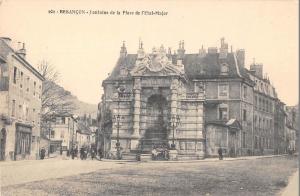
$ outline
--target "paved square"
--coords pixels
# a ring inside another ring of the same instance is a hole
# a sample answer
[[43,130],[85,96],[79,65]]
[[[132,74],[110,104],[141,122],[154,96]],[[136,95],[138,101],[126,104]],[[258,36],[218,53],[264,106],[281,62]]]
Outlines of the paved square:
[[[49,180],[45,177],[37,180],[41,181],[30,182],[27,178],[27,183],[5,186],[2,187],[2,194],[5,195],[173,195],[232,195],[241,195],[245,196],[252,195],[275,195],[282,191],[284,187],[288,184],[288,179],[297,169],[297,157],[274,157],[270,158],[244,160],[222,161],[188,162],[182,163],[156,162],[141,163],[139,162],[126,163],[122,162],[109,162],[70,160],[66,160],[45,162],[31,166],[29,165],[27,169],[31,167],[36,171],[39,167],[43,167],[44,173],[50,174]],[[58,161],[59,168],[51,166]],[[57,178],[50,173],[57,173]],[[78,171],[78,175],[74,173],[69,171]],[[2,182],[8,179],[6,175],[6,179],[2,178]],[[21,167],[18,164],[15,168]],[[42,166],[47,164],[47,168]]]

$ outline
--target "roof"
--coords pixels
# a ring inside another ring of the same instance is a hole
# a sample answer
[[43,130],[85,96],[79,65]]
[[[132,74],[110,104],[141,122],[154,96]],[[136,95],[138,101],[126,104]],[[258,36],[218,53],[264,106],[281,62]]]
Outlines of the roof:
[[[223,59],[219,59],[219,53],[207,53],[204,57],[197,53],[198,54],[185,54],[183,57],[184,70],[186,75],[189,79],[198,79],[221,78],[230,78],[235,77],[248,79],[250,81],[249,75],[243,66],[238,63],[235,53],[228,53],[227,58]],[[124,57],[119,57],[119,58],[112,72],[105,81],[122,79],[125,80],[131,79],[130,75],[124,77],[120,73],[121,68],[126,68],[129,72],[134,68],[137,57],[137,54],[128,54]],[[221,64],[228,64],[228,74],[224,75],[221,75]],[[171,54],[172,64],[176,64],[177,54]]]
[[77,132],[81,134],[90,135],[91,135],[91,131],[89,127],[83,124],[83,122],[78,122],[77,125]]
[[227,127],[231,129],[238,130],[242,128],[240,122],[236,119],[229,119],[231,120],[226,121],[228,120],[216,120],[206,121],[207,126],[208,125],[210,124],[220,126]]
[[269,81],[261,78],[252,73],[251,71],[247,70],[249,76],[251,79],[251,80],[255,81],[254,89],[255,91],[263,94],[273,98],[277,98],[277,94],[275,89]]
[[26,68],[44,82],[45,78],[25,59],[18,54],[17,53],[14,49],[1,38],[0,39],[0,57],[3,61],[7,61],[7,59],[8,55],[12,53],[13,54],[12,56],[19,61],[19,62],[23,64],[25,68]]

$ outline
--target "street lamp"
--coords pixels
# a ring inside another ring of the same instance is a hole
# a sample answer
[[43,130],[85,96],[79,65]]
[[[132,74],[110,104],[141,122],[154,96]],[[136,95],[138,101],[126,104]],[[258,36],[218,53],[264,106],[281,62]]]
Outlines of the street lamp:
[[173,131],[173,135],[171,148],[174,149],[176,148],[175,141],[175,129],[179,126],[180,122],[180,118],[179,115],[172,115],[171,120],[171,124]]
[[121,159],[120,148],[119,136],[120,120],[120,115],[118,114],[116,115],[114,115],[113,118],[113,122],[117,124],[116,127],[117,125],[117,140],[116,144],[117,154],[117,159],[121,160],[119,159]]

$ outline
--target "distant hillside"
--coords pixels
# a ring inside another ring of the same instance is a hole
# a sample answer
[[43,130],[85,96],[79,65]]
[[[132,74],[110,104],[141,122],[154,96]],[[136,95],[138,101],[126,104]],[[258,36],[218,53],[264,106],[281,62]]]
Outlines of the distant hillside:
[[86,103],[82,101],[81,101],[74,95],[69,91],[68,91],[59,85],[55,84],[61,89],[59,90],[66,91],[64,92],[68,95],[67,98],[69,101],[73,102],[74,105],[76,109],[75,110],[73,113],[79,116],[83,116],[84,114],[91,115],[91,117],[95,119],[97,115],[97,104],[92,104]]
[[83,116],[85,114],[90,114],[92,118],[96,118],[97,114],[97,106],[96,104],[92,104],[86,103],[82,101],[78,100],[79,99],[75,96],[72,96],[72,99],[71,99],[77,109],[74,112],[74,114],[76,114],[80,116]]

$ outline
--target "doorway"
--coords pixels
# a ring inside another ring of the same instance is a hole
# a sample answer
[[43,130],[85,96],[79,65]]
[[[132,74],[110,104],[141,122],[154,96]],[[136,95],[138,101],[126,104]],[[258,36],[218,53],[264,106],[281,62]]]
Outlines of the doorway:
[[5,155],[6,139],[6,131],[4,128],[1,130],[0,137],[0,161],[4,161],[5,159]]

